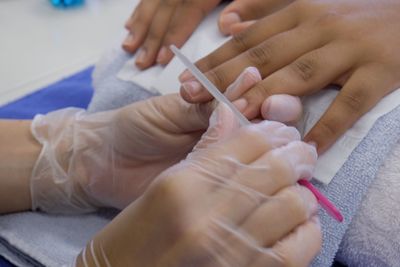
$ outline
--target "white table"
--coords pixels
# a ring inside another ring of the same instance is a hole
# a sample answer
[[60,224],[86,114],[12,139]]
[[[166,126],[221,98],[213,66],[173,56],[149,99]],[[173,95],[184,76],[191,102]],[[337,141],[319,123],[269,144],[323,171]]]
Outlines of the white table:
[[86,0],[85,5],[78,8],[61,10],[53,7],[47,0],[0,0],[0,105],[6,103],[53,82],[78,71],[96,62],[104,50],[115,43],[123,32],[123,24],[132,11],[137,0]]

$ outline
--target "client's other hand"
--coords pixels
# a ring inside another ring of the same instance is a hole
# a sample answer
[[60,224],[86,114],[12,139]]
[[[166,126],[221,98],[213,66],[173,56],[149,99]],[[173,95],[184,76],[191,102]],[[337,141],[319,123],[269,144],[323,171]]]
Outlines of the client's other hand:
[[[128,35],[122,45],[123,49],[130,53],[138,52],[136,60],[136,65],[140,68],[145,69],[151,66],[155,63],[166,64],[172,59],[173,55],[169,48],[171,44],[181,47],[188,39],[208,13],[214,9],[222,0],[142,0],[124,26],[128,31]],[[221,13],[218,24],[221,31],[225,34],[229,34],[236,33],[246,28],[256,20],[279,9],[294,0],[236,0],[226,7]]]
[[317,209],[316,199],[309,190],[296,184],[299,178],[310,178],[317,158],[316,148],[299,141],[300,136],[296,129],[277,122],[266,121],[238,129],[238,123],[229,109],[221,104],[211,118],[211,126],[193,151],[187,158],[159,175],[142,197],[125,209],[104,229],[100,232],[77,259],[77,266],[194,266],[198,267],[259,266],[307,266],[321,247],[321,235],[318,220],[315,216]]

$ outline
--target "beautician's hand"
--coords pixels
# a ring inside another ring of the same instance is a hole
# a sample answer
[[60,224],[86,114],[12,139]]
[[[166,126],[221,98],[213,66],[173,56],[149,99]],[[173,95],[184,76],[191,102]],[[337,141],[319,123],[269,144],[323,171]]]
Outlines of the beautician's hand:
[[175,94],[150,99],[127,106],[119,110],[90,114],[78,109],[66,109],[50,113],[44,116],[37,117],[33,122],[32,127],[34,135],[44,147],[31,179],[33,209],[40,209],[48,212],[65,213],[84,212],[92,210],[98,207],[110,207],[123,208],[140,196],[150,182],[161,172],[184,158],[198,140],[208,124],[208,120],[211,109],[211,105],[192,105],[184,102],[179,95]]
[[[216,7],[222,0],[142,0],[136,8],[131,16],[125,25],[129,33],[122,45],[123,49],[130,53],[138,52],[136,63],[138,67],[145,69],[151,66],[155,63],[166,64],[172,59],[173,55],[169,48],[171,44],[181,47],[187,40],[206,15]],[[236,0],[226,7],[221,14],[219,20],[219,26],[222,33],[227,34],[235,33],[242,30],[250,25],[256,20],[281,8],[293,0]]]
[[239,266],[247,267],[264,266],[307,266],[320,249],[321,243],[321,234],[317,216],[317,203],[315,198],[307,188],[296,185],[298,178],[311,177],[317,156],[315,148],[299,141],[300,136],[296,129],[280,123],[267,121],[238,129],[238,123],[229,109],[221,104],[211,118],[211,126],[194,150],[186,159],[159,175],[143,196],[124,210],[90,242],[77,259],[76,266],[139,266],[143,267],[164,266],[228,267]]
[[[185,102],[177,95],[167,95],[136,103],[118,110],[92,114],[76,109],[67,109],[54,112],[47,115],[37,117],[32,124],[34,136],[44,147],[31,177],[32,209],[41,209],[48,212],[68,213],[92,211],[97,207],[109,206],[123,208],[142,194],[152,180],[161,172],[186,157],[208,125],[208,119],[213,105],[192,105]],[[273,101],[270,109],[271,119],[287,122],[295,120],[301,112],[301,108],[294,108],[297,104],[291,105],[291,96],[283,96],[284,101]],[[247,68],[230,87],[232,95],[246,91],[261,79],[258,71],[253,68]],[[279,111],[284,110],[293,110],[285,116],[275,116],[272,114],[286,114]]]
[[[284,93],[298,96],[311,94],[333,83],[343,86],[341,91],[327,111],[304,140],[317,142],[319,152],[323,152],[364,114],[384,96],[400,86],[400,57],[397,52],[400,45],[400,16],[400,2],[391,0],[373,1],[374,0],[334,1],[324,0],[320,1],[298,0],[279,11],[262,19],[206,57],[197,62],[200,69],[206,72],[208,76],[223,92],[243,68],[250,65],[258,67],[262,74],[264,80],[242,96],[240,101],[248,106],[244,110],[245,115],[252,118],[258,115],[264,99],[271,95]],[[203,102],[212,98],[197,84],[192,82],[189,87],[186,83],[180,92],[188,102]],[[187,73],[181,76],[181,82],[192,79]]]

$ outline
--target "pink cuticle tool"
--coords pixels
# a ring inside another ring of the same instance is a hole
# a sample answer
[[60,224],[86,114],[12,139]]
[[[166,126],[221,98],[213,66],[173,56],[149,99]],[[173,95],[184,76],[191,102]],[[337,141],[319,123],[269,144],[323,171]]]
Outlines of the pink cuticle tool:
[[332,202],[331,203],[327,197],[326,197],[316,188],[308,181],[308,180],[302,179],[298,181],[299,184],[305,187],[311,191],[314,195],[321,206],[329,215],[339,222],[342,222],[344,218],[340,212],[335,206]]

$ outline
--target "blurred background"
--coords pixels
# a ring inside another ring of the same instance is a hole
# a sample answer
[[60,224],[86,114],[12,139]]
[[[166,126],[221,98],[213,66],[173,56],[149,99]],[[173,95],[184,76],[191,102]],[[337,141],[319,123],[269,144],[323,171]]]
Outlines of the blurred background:
[[83,5],[67,8],[55,8],[49,0],[0,0],[0,106],[5,104],[81,70],[95,63],[106,48],[115,45],[120,35],[124,33],[123,26],[133,9],[136,0],[85,0]]

